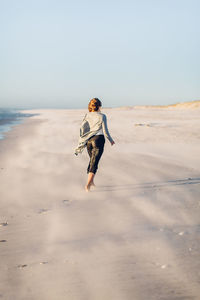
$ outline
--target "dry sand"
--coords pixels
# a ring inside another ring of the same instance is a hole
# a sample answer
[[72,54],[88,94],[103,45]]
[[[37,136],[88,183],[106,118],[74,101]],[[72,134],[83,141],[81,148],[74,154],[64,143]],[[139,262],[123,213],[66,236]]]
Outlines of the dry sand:
[[40,115],[26,119],[23,124],[15,126],[0,143],[0,265],[0,299],[19,300],[183,300],[200,299],[200,118],[200,109],[125,109],[103,109],[107,115],[109,128],[116,143],[112,148],[107,141],[96,178],[97,188],[89,193],[84,192],[88,159],[86,149],[82,155],[77,157],[72,153],[77,144],[80,122],[86,110],[39,110],[31,111]]

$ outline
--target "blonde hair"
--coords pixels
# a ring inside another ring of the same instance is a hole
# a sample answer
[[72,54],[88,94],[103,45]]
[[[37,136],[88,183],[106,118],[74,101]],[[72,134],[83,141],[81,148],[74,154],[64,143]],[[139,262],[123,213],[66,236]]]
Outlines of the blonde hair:
[[102,105],[101,101],[97,98],[92,98],[94,99],[91,99],[88,105],[88,109],[90,113],[91,112],[98,111],[99,107],[103,106]]

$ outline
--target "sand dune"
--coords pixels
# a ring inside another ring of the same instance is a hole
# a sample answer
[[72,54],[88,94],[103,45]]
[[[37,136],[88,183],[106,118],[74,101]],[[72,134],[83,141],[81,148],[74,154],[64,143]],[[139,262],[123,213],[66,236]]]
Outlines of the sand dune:
[[182,102],[174,104],[168,105],[158,105],[150,106],[146,105],[136,106],[132,107],[133,110],[133,108],[138,109],[156,109],[195,109],[200,108],[200,100],[196,100],[194,101],[186,102]]
[[182,108],[200,108],[200,100],[196,100],[196,101],[187,102],[179,103],[173,105],[169,105],[169,107]]
[[97,188],[88,193],[84,191],[88,158],[86,151],[80,156],[74,156],[73,151],[77,144],[80,122],[86,110],[35,110],[30,112],[40,114],[30,118],[7,134],[7,139],[0,141],[0,209],[1,213],[0,226],[0,299],[31,300],[180,300],[200,299],[200,262],[199,258],[200,244],[200,199],[200,160],[199,156],[200,136],[200,125],[199,110],[180,110],[169,108],[164,110],[146,109],[141,110],[125,108],[102,110],[107,114],[110,131],[116,143],[112,148],[107,141],[96,178]]

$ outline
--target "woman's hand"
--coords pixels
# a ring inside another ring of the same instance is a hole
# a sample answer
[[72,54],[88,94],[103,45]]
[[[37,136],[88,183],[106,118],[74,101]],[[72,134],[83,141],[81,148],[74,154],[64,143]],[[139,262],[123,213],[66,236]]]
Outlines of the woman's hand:
[[111,143],[111,145],[112,147],[115,143],[113,140]]

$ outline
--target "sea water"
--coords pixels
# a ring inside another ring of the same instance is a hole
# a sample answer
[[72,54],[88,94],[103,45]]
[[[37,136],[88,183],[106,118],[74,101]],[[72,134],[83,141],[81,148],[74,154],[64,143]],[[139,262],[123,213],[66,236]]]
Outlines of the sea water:
[[33,116],[35,114],[31,114],[23,113],[23,110],[11,109],[4,108],[0,108],[0,140],[3,139],[4,139],[5,135],[4,135],[7,131],[11,130],[13,126],[19,124],[27,117]]

